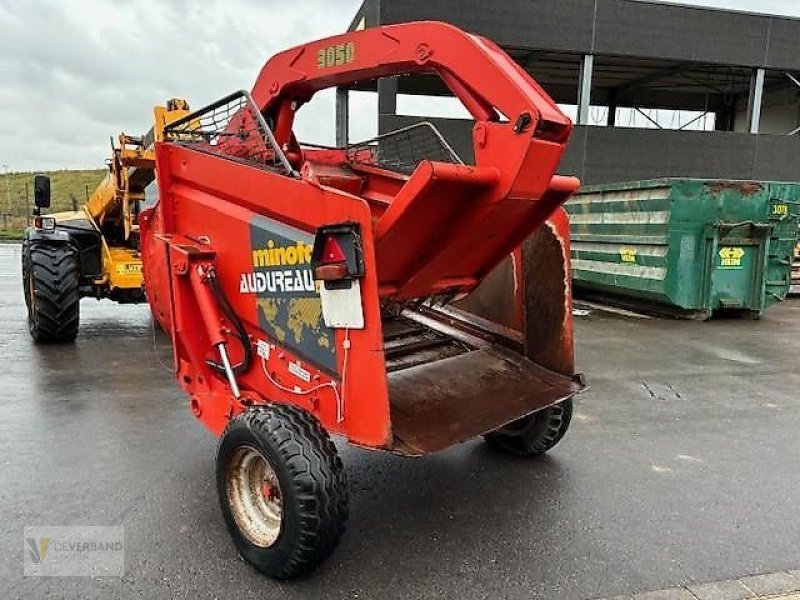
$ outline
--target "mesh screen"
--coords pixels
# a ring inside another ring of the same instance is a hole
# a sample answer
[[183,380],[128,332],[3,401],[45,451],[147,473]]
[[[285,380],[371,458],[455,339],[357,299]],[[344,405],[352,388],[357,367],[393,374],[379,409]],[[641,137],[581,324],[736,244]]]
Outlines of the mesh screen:
[[464,163],[447,143],[435,127],[430,122],[423,122],[376,137],[367,141],[347,146],[347,158],[350,163],[371,164],[410,175],[422,160],[462,164]]
[[293,174],[293,170],[278,146],[269,128],[249,95],[245,92],[237,92],[167,126],[164,130],[164,137],[166,141],[201,151],[252,164],[277,170],[289,174]]

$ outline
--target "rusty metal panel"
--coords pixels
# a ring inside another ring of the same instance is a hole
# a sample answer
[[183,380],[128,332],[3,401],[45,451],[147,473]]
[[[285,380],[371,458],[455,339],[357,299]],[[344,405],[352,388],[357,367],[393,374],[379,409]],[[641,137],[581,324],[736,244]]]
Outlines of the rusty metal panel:
[[519,288],[515,274],[514,258],[510,255],[486,277],[475,291],[461,301],[457,302],[456,306],[485,319],[511,329],[522,331],[523,325],[523,319],[519,304]]
[[[564,315],[542,313],[539,318],[555,319],[552,336],[542,329],[542,335],[559,341],[555,346],[569,349],[567,362],[554,360],[554,366],[567,368],[565,375],[547,368],[549,364],[538,364],[524,355],[528,346],[521,333],[501,326],[462,310],[451,307],[433,307],[428,305],[383,318],[383,327],[393,439],[392,452],[409,455],[419,455],[442,450],[450,446],[496,429],[525,416],[570,398],[583,388],[582,380],[572,375],[572,330],[556,331],[561,325],[562,316],[571,323],[571,312]],[[562,356],[552,345],[543,344],[538,352],[547,360]],[[562,259],[562,279],[569,268]]]
[[522,417],[569,398],[581,389],[580,385],[571,379],[543,369],[517,353],[497,345],[480,348],[452,357],[389,373],[389,391],[392,426],[395,443],[394,451],[402,454],[421,455],[438,451],[496,429]]
[[524,343],[526,356],[536,363],[563,375],[570,376],[575,375],[570,257],[570,234],[568,221],[564,210],[559,210],[522,245],[519,278],[523,287]]
[[571,313],[570,238],[569,226],[564,209],[559,209],[516,250],[470,295],[456,304],[458,308],[501,327],[518,333],[524,355],[537,364],[569,377],[575,375],[573,334]]

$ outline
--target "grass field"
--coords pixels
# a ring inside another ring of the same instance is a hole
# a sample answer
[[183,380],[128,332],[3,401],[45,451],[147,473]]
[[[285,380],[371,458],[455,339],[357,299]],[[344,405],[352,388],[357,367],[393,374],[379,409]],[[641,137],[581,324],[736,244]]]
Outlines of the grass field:
[[[7,174],[0,173],[0,240],[19,239],[33,208],[33,180],[35,172],[12,172]],[[63,170],[44,172],[51,177],[52,212],[68,210],[81,206],[107,173],[105,169],[95,170]]]

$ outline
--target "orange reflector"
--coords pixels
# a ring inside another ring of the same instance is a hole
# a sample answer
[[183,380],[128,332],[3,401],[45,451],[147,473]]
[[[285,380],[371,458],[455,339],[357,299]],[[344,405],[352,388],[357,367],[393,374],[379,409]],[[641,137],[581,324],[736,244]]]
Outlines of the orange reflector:
[[344,263],[346,259],[345,255],[339,243],[335,237],[329,235],[326,239],[322,254],[321,262],[325,264],[332,263]]
[[347,269],[344,262],[339,262],[339,263],[319,265],[314,269],[314,276],[315,280],[330,281],[337,281],[346,278],[347,274]]

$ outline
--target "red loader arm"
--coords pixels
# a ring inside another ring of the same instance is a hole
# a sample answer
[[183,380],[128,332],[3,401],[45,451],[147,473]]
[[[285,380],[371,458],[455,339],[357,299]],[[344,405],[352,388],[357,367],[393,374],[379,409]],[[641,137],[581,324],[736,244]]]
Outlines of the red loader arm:
[[421,22],[366,30],[321,40],[282,52],[268,61],[253,87],[253,97],[260,110],[272,120],[277,141],[290,155],[302,156],[292,131],[295,112],[319,90],[335,86],[347,86],[385,76],[418,73],[436,73],[474,117],[473,139],[475,160],[474,168],[423,162],[381,217],[375,232],[381,288],[385,295],[405,299],[440,293],[467,292],[579,187],[575,178],[553,177],[572,129],[572,124],[540,86],[491,41],[440,22]]

